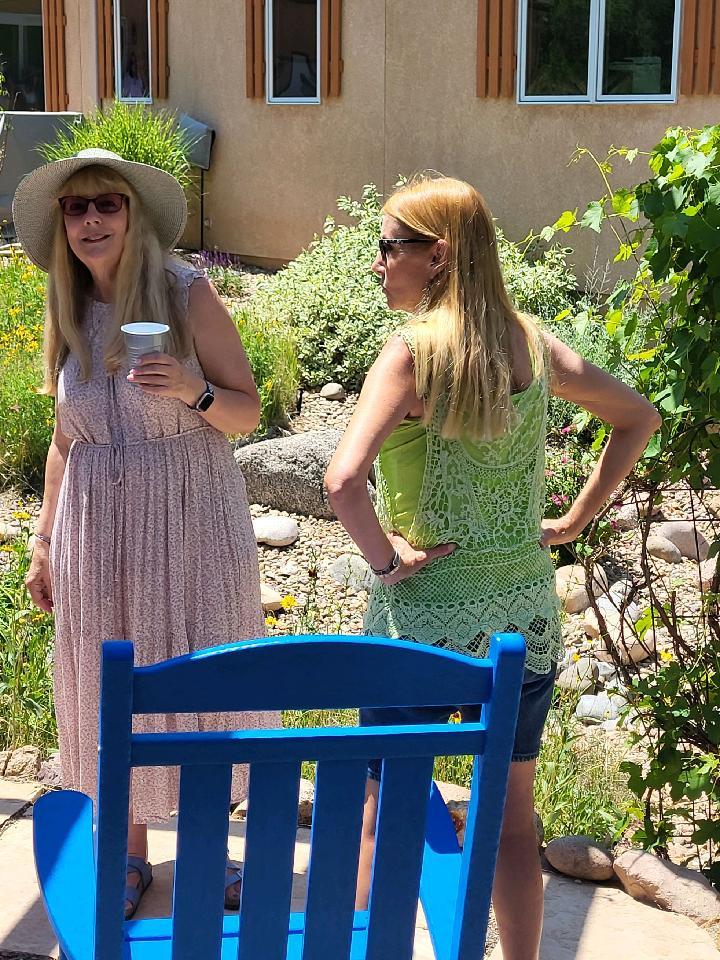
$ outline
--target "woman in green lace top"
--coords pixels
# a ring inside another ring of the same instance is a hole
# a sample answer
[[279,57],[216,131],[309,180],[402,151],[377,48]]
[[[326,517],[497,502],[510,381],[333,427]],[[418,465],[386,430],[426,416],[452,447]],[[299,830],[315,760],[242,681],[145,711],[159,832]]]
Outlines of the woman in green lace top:
[[[553,569],[548,547],[574,540],[630,471],[661,421],[655,409],[635,391],[586,361],[513,308],[504,287],[491,216],[480,194],[467,183],[447,178],[421,178],[399,189],[384,206],[379,253],[372,268],[382,283],[390,308],[414,314],[410,323],[388,341],[368,375],[352,419],[329,468],[326,483],[333,508],[376,574],[365,622],[368,633],[412,639],[483,657],[492,632],[518,630],[526,637],[527,655],[493,894],[504,960],[537,960],[542,922],[542,884],[533,817],[533,787],[536,762],[562,644]],[[613,426],[612,434],[589,480],[563,518],[543,520],[546,413],[549,393],[574,402]],[[381,764],[372,763],[369,770],[357,897],[357,908],[366,907]],[[362,724],[447,721],[451,709],[361,711]],[[377,481],[377,514],[367,494],[366,480],[374,461]],[[463,719],[477,719],[480,708],[463,708]]]

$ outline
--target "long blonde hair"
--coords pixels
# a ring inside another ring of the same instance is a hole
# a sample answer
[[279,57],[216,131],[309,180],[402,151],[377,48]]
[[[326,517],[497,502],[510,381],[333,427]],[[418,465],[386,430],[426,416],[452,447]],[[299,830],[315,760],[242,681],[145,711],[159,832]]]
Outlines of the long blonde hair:
[[[167,267],[166,255],[133,187],[118,173],[99,164],[81,169],[64,183],[59,195],[93,195],[117,191],[128,196],[128,228],[117,272],[112,329],[107,333],[104,350],[104,363],[108,372],[113,373],[121,367],[125,359],[125,346],[120,327],[126,323],[145,320],[168,324],[170,328],[168,352],[177,357],[188,356],[191,344],[191,335],[187,319],[181,307],[174,275]],[[62,212],[58,203],[55,215],[53,248],[48,280],[44,352],[45,378],[44,391],[54,396],[60,371],[70,352],[78,358],[84,379],[91,375],[91,360],[88,342],[82,328],[83,319],[93,283],[90,271],[73,253],[68,243]]]
[[488,440],[504,435],[514,422],[515,410],[512,403],[512,362],[511,329],[518,323],[525,335],[536,375],[542,370],[543,358],[537,329],[532,319],[517,312],[510,300],[503,281],[492,217],[480,193],[469,184],[456,179],[423,175],[403,186],[386,201],[382,213],[401,222],[417,235],[447,242],[446,264],[429,284],[412,325],[415,343],[415,370],[417,393],[425,399],[424,423],[431,422],[440,403],[443,414],[442,436],[450,440],[465,436],[477,440]]

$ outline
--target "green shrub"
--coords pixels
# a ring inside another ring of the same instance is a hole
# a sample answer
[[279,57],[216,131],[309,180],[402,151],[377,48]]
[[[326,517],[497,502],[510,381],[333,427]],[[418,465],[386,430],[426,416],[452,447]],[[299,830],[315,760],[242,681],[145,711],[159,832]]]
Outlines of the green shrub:
[[24,585],[29,559],[27,548],[29,514],[21,511],[14,515],[25,527],[23,536],[11,544],[0,544],[0,667],[0,749],[9,749],[28,744],[38,746],[45,755],[55,748],[57,741],[52,695],[52,670],[51,657],[54,629],[53,618],[32,606]]
[[53,426],[53,400],[37,393],[42,381],[41,351],[45,286],[45,275],[21,254],[14,251],[11,256],[0,260],[0,488],[11,486],[36,487],[40,485]]
[[[343,197],[338,200],[338,208],[352,221],[351,225],[339,224],[331,216],[326,220],[323,234],[283,270],[261,282],[251,308],[255,316],[283,318],[297,330],[301,382],[307,386],[316,387],[335,379],[350,389],[358,389],[390,332],[404,321],[404,314],[389,312],[382,289],[370,269],[376,254],[379,234],[381,199],[376,186],[365,185],[360,202]],[[500,232],[498,241],[508,287],[519,308],[549,320],[570,306],[576,280],[567,267],[564,249],[555,246],[531,262],[524,257],[521,245],[509,243]]]
[[173,175],[187,190],[192,184],[188,154],[190,141],[185,133],[178,128],[174,115],[164,110],[150,110],[146,105],[114,102],[104,110],[99,109],[79,124],[70,123],[59,133],[54,142],[42,146],[39,150],[47,161],[64,159],[86,148],[101,148],[112,151],[129,160],[155,166]]
[[299,378],[296,345],[294,332],[281,322],[268,317],[261,318],[244,307],[233,310],[233,317],[244,345],[261,399],[261,420],[259,430],[263,432],[271,425],[282,421],[293,405],[297,394]]

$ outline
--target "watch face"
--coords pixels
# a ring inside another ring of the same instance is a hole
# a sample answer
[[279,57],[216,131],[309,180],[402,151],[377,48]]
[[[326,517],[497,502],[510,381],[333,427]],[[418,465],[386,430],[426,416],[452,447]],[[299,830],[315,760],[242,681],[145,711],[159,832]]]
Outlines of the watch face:
[[197,403],[196,408],[199,412],[205,412],[213,403],[215,398],[213,393],[207,390],[200,398]]

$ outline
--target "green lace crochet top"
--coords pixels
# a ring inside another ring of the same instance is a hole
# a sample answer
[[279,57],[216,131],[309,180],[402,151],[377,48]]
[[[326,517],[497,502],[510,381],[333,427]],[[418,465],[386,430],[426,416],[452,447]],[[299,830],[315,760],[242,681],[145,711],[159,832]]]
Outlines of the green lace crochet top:
[[[451,555],[432,562],[410,578],[389,587],[376,580],[370,594],[365,621],[366,633],[417,640],[475,656],[486,656],[491,633],[516,629],[525,636],[527,647],[526,668],[544,674],[559,657],[562,647],[558,602],[551,556],[538,544],[545,497],[545,445],[548,387],[548,376],[541,371],[524,391],[512,396],[519,418],[506,435],[493,441],[445,440],[439,435],[443,417],[441,409],[427,427],[417,420],[403,420],[384,443],[375,464],[378,518],[386,531],[396,530],[418,549],[450,541],[459,545]],[[399,333],[413,352],[412,328],[406,328]]]

